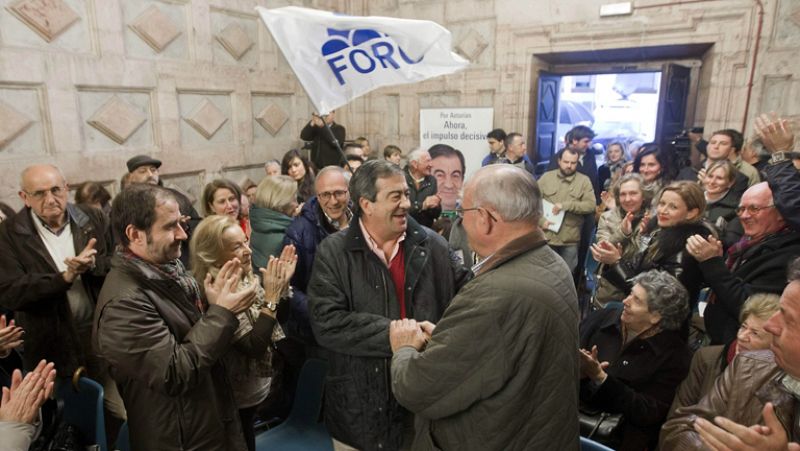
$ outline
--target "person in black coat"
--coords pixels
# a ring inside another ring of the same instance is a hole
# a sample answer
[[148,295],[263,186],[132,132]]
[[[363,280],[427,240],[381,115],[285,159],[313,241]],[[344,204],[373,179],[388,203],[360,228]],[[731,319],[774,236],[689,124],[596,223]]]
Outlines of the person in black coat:
[[581,371],[580,396],[581,404],[603,412],[624,414],[620,443],[614,443],[615,449],[626,451],[637,451],[655,448],[660,428],[666,418],[677,387],[687,375],[690,366],[691,354],[679,331],[689,311],[687,292],[677,280],[665,271],[651,270],[634,277],[631,293],[623,302],[623,308],[605,308],[592,313],[580,325],[580,347]]
[[736,213],[741,196],[733,188],[738,172],[733,163],[724,159],[709,165],[703,186],[707,204],[704,214],[708,222],[714,225],[720,236],[722,241],[726,248],[738,241],[744,233]]
[[[315,170],[318,171],[327,166],[342,166],[345,161],[343,153],[339,150],[345,141],[346,131],[345,127],[334,122],[336,113],[332,111],[325,116],[323,123],[323,118],[316,114],[312,114],[312,120],[301,130],[300,139],[311,142],[311,147],[310,158]],[[330,126],[330,131],[325,126],[325,122]]]
[[704,312],[704,322],[712,344],[725,344],[735,337],[738,329],[738,318],[742,304],[752,293],[763,292],[780,294],[786,286],[785,270],[789,262],[800,254],[800,176],[790,160],[776,158],[765,168],[766,182],[759,183],[748,189],[741,198],[738,214],[744,231],[742,239],[727,249],[727,258],[723,257],[723,243],[701,234],[691,237],[687,242],[687,250],[698,262],[703,278],[713,291],[709,304]]
[[607,241],[602,241],[592,246],[592,251],[596,260],[607,265],[603,277],[626,293],[630,293],[631,285],[630,280],[633,276],[652,269],[657,269],[667,271],[679,280],[688,292],[690,305],[694,309],[703,281],[697,262],[685,249],[686,240],[693,235],[709,236],[715,233],[711,227],[702,221],[702,215],[705,209],[705,199],[702,191],[696,183],[683,181],[673,183],[663,189],[660,198],[655,202],[657,214],[657,228],[648,234],[642,234],[639,243],[627,242],[623,246],[638,246],[637,252],[624,258],[620,248]]

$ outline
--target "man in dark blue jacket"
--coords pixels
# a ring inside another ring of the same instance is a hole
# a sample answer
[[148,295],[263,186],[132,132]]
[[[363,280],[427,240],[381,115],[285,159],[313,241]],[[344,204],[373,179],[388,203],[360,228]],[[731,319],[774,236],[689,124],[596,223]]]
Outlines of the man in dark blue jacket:
[[292,222],[286,232],[284,245],[291,244],[295,246],[298,258],[298,263],[291,284],[294,290],[287,330],[289,335],[302,341],[307,344],[316,344],[310,328],[306,292],[317,247],[321,241],[331,234],[348,227],[352,214],[349,207],[350,199],[345,169],[334,166],[329,166],[322,169],[317,176],[315,183],[316,196],[305,203],[300,214]]

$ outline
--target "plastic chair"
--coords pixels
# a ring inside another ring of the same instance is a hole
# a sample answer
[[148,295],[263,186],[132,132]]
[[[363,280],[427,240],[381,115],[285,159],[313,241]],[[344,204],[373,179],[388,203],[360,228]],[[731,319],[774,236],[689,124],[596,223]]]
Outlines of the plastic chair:
[[333,446],[331,437],[323,423],[318,421],[321,406],[324,384],[328,366],[327,362],[319,359],[310,359],[304,364],[299,377],[295,399],[290,413],[286,421],[273,429],[264,432],[256,436],[256,450],[261,451],[279,450],[284,451],[333,451]]
[[606,446],[587,438],[580,436],[580,447],[581,451],[614,451],[610,448],[606,447]]
[[77,427],[84,439],[95,445],[99,446],[100,451],[108,451],[105,429],[105,421],[103,407],[104,390],[100,384],[88,377],[79,377],[77,384],[73,384],[72,380],[64,380],[59,383],[57,397],[63,401],[63,421]]
[[130,451],[129,434],[128,423],[124,422],[120,428],[115,445],[115,449],[118,451]]

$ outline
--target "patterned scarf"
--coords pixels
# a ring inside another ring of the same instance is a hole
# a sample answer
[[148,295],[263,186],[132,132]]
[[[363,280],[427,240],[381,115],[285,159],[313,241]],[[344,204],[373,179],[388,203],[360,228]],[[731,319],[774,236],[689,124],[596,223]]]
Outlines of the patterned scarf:
[[[762,242],[764,238],[757,240],[752,240],[747,236],[743,236],[740,240],[729,247],[728,252],[728,257],[726,261],[726,267],[732,271],[741,264],[744,263],[740,259],[746,252],[750,248]],[[790,231],[787,226],[784,228],[769,236],[782,235],[790,232]]]
[[200,294],[199,286],[194,278],[185,268],[179,258],[163,264],[153,264],[144,260],[127,249],[117,252],[117,254],[130,263],[145,270],[149,269],[154,270],[168,279],[176,283],[181,289],[188,299],[192,300],[195,305],[201,313],[205,312],[206,306]]

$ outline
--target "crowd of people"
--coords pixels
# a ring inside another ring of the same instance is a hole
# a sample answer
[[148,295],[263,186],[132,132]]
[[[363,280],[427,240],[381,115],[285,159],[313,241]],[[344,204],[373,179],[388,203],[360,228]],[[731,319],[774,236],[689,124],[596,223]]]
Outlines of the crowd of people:
[[5,386],[0,404],[0,449],[23,450],[54,437],[36,425],[59,409],[51,400],[55,388],[83,374],[103,385],[107,435],[112,444],[120,425],[127,421],[132,450],[255,450],[256,423],[274,425],[285,419],[296,395],[299,371],[309,358],[327,361],[322,416],[335,450],[491,450],[578,449],[580,435],[621,450],[725,449],[800,450],[800,182],[791,123],[777,116],[759,116],[751,139],[730,128],[691,138],[694,165],[680,166],[673,149],[650,143],[633,148],[610,142],[599,167],[591,144],[595,132],[583,125],[567,132],[562,149],[538,166],[530,157],[523,134],[496,129],[486,133],[489,153],[468,180],[463,152],[443,143],[406,152],[391,144],[375,156],[366,137],[346,141],[346,130],[332,114],[313,116],[299,136],[308,145],[265,163],[261,181],[214,179],[203,188],[198,211],[183,192],[162,186],[161,161],[143,154],[130,159],[115,198],[100,183],[81,183],[70,202],[70,185],[58,167],[44,164],[27,167],[20,175],[20,211],[0,205],[0,362]]

